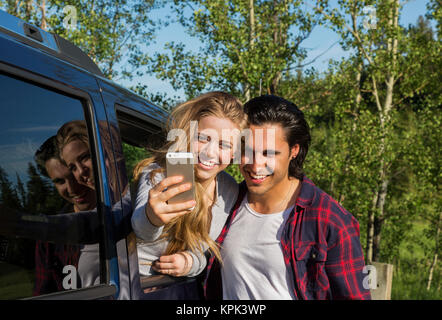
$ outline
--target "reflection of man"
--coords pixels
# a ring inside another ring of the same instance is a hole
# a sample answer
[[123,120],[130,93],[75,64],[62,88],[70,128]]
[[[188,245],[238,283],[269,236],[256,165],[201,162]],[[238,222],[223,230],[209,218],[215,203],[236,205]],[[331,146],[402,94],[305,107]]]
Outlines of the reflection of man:
[[[50,178],[61,197],[66,200],[68,204],[63,208],[61,213],[73,211],[75,212],[91,210],[96,207],[96,193],[91,189],[78,183],[68,168],[63,164],[58,156],[58,150],[55,135],[46,141],[35,154],[35,159],[41,173]],[[38,295],[63,290],[63,279],[66,275],[62,272],[65,265],[72,265],[77,268],[79,259],[80,249],[79,245],[67,245],[50,243],[37,240],[35,257],[36,261],[36,279],[34,291],[33,295]]]
[[[328,195],[313,184],[302,172],[302,165],[307,153],[310,140],[309,128],[301,111],[292,103],[276,96],[262,96],[245,103],[244,108],[248,116],[250,128],[253,137],[262,137],[262,141],[251,139],[246,142],[245,147],[253,150],[253,160],[243,156],[240,169],[245,181],[241,185],[237,203],[217,241],[221,244],[222,267],[211,258],[208,265],[209,275],[205,288],[207,298],[241,299],[293,299],[297,300],[326,299],[370,299],[370,292],[363,285],[363,275],[364,259],[359,238],[359,225],[355,218]],[[219,286],[219,270],[222,276],[222,291]],[[268,139],[269,135],[275,139]]]

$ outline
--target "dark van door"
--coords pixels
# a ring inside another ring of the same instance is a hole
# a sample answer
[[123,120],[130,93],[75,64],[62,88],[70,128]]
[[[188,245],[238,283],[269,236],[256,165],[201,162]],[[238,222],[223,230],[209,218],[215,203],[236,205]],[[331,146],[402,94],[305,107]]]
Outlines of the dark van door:
[[[123,205],[121,215],[123,220],[131,216],[134,208],[137,191],[137,185],[133,178],[133,170],[136,164],[141,160],[149,157],[149,150],[156,149],[163,145],[166,140],[166,135],[163,129],[168,115],[166,111],[129,91],[109,81],[98,79],[109,125],[114,136],[113,143],[116,172],[120,187],[121,197]],[[132,299],[167,299],[180,300],[201,299],[200,287],[196,278],[186,277],[174,277],[159,274],[153,275],[144,274],[145,265],[139,255],[145,245],[141,239],[137,239],[133,231],[125,242],[125,246],[117,245],[117,250],[127,250],[129,265],[128,271],[132,274]]]
[[116,243],[127,236],[130,231],[126,220],[116,217],[113,212],[121,212],[121,201],[113,196],[118,183],[110,173],[114,168],[109,136],[110,131],[97,81],[94,76],[37,48],[29,46],[9,35],[0,33],[0,105],[1,109],[0,126],[0,299],[12,299],[32,297],[42,299],[72,299],[131,298],[131,278],[124,278],[125,286],[120,286],[120,268],[127,268],[127,256],[117,256]]

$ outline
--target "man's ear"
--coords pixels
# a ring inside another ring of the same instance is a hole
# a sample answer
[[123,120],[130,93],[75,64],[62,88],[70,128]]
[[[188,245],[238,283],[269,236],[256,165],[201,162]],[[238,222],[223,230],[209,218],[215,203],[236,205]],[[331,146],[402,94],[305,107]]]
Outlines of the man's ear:
[[295,144],[290,150],[290,157],[291,159],[295,159],[297,156],[300,150],[300,148],[299,144]]

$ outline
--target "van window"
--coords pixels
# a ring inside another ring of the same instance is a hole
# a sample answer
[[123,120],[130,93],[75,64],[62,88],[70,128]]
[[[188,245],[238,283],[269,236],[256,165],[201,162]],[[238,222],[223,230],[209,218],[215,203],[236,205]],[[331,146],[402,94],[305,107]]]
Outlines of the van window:
[[100,231],[97,209],[97,194],[87,125],[85,120],[84,103],[80,100],[0,72],[0,90],[2,115],[0,119],[0,299],[14,299],[41,295],[61,291],[78,289],[100,284],[100,266],[99,251]]
[[[129,109],[116,105],[118,123],[123,144],[123,150],[126,166],[126,170],[130,183],[130,187],[132,198],[132,207],[135,208],[135,201],[139,182],[134,180],[134,168],[140,161],[149,157],[152,149],[157,149],[163,142],[164,137],[161,133],[161,129],[154,126],[141,118],[123,111]],[[136,242],[137,244],[138,265],[142,289],[153,290],[144,288],[146,280],[151,277],[146,272],[149,261],[146,260],[143,248],[146,244],[143,240],[137,238]]]
[[116,105],[116,113],[121,137],[123,144],[123,151],[125,159],[126,171],[130,182],[133,183],[133,170],[139,161],[150,156],[149,149],[154,149],[159,148],[164,141],[164,137],[161,129],[138,117],[128,112],[129,108],[120,105]]

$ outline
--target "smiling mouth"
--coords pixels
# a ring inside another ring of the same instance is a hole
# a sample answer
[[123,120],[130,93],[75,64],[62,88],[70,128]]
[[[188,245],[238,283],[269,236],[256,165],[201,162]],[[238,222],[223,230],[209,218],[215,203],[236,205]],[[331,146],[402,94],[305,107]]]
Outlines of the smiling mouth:
[[86,199],[86,193],[83,194],[78,196],[76,196],[72,197],[73,201],[77,203],[81,203],[85,201]]
[[251,181],[255,184],[259,184],[261,183],[268,178],[272,174],[265,174],[267,175],[259,174],[253,174],[249,172],[247,172],[248,175]]
[[209,170],[214,168],[214,167],[219,164],[218,163],[214,161],[204,161],[200,159],[199,159],[198,163],[201,168]]

